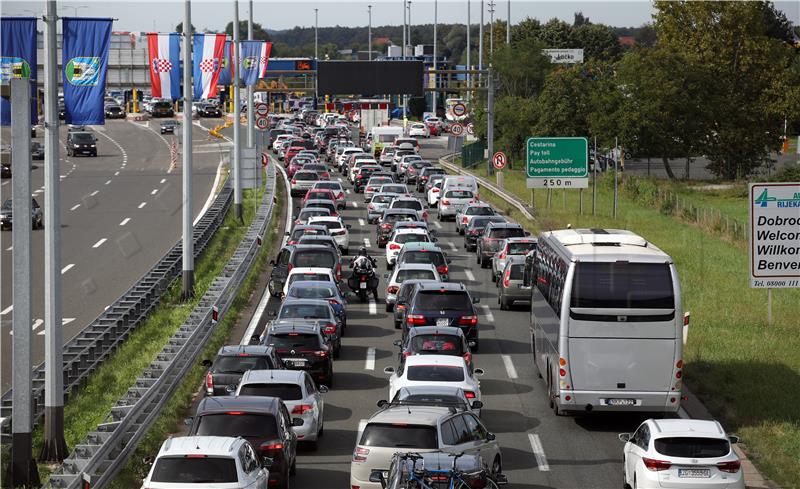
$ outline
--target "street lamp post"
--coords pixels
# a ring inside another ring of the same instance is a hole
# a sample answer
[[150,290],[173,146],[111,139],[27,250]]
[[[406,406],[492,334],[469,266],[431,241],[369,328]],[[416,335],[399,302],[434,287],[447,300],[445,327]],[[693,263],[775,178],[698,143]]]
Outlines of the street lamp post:
[[[234,138],[233,158],[234,162],[234,207],[236,220],[243,223],[242,202],[241,171],[240,159],[241,155],[240,122],[241,111],[240,92],[240,35],[238,0],[234,0],[233,39],[233,66],[235,67],[233,79],[234,97],[234,116],[233,120]],[[185,145],[190,143],[184,142]]]
[[492,0],[488,3],[490,15],[490,56],[494,55],[493,54],[494,27],[494,19],[495,5],[496,5],[494,0]]
[[315,31],[314,29],[315,37],[315,54],[314,56],[316,61],[319,58],[318,53],[318,8],[314,8],[315,16]]
[[409,47],[413,46],[411,35],[411,0],[408,0],[408,41]]
[[506,43],[510,45],[511,37],[511,0],[507,0],[507,18],[506,39]]
[[369,21],[368,26],[368,60],[372,61],[372,45],[371,22],[371,15],[372,5],[368,5],[368,17]]
[[182,298],[187,301],[194,297],[194,261],[192,187],[193,181],[193,160],[192,137],[193,128],[192,119],[193,90],[192,75],[192,67],[193,31],[191,21],[191,0],[184,0],[183,45],[184,59],[182,76],[183,92],[183,112],[184,120],[181,128],[182,132],[182,178],[183,196],[182,219]]
[[[255,122],[254,107],[254,86],[250,84],[247,88],[247,123],[248,121],[247,130],[247,148],[253,148],[254,144],[255,133],[254,120]],[[248,31],[248,40],[253,40],[253,0],[249,0]]]
[[[434,0],[434,19],[433,42],[433,69],[434,73],[432,74],[434,81],[434,88],[438,88],[437,79],[437,42],[438,12],[438,0]],[[435,118],[437,111],[437,91],[432,91],[432,109]]]
[[[471,23],[470,12],[471,0],[467,0],[467,13],[466,48],[467,52],[466,57],[466,65],[467,70],[471,70]],[[468,88],[472,87],[471,86],[471,74],[467,73],[466,76],[466,83]],[[471,96],[471,92],[467,92],[468,100]]]

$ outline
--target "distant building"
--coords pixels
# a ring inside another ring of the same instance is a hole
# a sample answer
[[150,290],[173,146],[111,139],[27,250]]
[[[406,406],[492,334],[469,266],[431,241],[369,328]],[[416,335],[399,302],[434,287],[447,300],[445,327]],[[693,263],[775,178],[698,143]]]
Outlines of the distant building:
[[619,36],[618,38],[618,42],[622,45],[628,47],[632,47],[636,45],[637,44],[635,38],[632,36]]

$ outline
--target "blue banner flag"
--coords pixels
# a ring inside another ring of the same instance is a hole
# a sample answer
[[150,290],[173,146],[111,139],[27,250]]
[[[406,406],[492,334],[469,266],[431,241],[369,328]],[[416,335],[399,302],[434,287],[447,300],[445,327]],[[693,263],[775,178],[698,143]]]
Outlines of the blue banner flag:
[[[32,80],[37,80],[37,45],[36,18],[18,17],[13,18],[3,17],[0,21],[0,83],[7,84],[11,78],[28,78]],[[0,96],[0,125],[9,126],[11,122],[11,105],[8,99]],[[31,124],[38,123],[36,96],[36,85],[34,82],[31,87]]]
[[110,38],[112,27],[112,19],[104,18],[63,18],[62,23],[63,40],[62,45],[63,85],[65,112],[65,123],[70,124],[104,125],[104,101],[108,63]]
[[261,41],[240,41],[240,78],[245,86],[252,86],[256,84],[260,78],[265,77],[269,53],[269,48],[268,43]]
[[230,41],[226,41],[224,55],[223,59],[220,73],[218,81],[218,85],[228,86],[232,84],[232,44]]

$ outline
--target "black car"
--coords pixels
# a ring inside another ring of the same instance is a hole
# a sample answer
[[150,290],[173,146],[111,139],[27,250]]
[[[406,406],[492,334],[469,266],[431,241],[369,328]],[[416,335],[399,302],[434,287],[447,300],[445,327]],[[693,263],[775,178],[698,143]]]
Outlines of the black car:
[[79,131],[68,132],[66,143],[66,150],[67,156],[75,156],[79,154],[86,154],[95,157],[97,156],[97,148],[96,139],[92,133]]
[[474,304],[479,302],[479,298],[473,298],[462,283],[448,282],[424,282],[417,285],[413,296],[408,303],[405,315],[404,331],[417,326],[451,326],[460,328],[468,340],[474,341],[474,350],[478,351],[478,338],[479,334],[478,319]]
[[318,384],[333,387],[333,355],[331,347],[324,337],[319,326],[315,324],[297,324],[293,322],[289,324],[271,324],[262,335],[261,344],[275,348],[278,355],[283,361],[286,368],[296,370],[306,370]]
[[[13,225],[13,207],[12,198],[7,198],[0,209],[0,229],[11,229]],[[35,198],[32,198],[32,214],[31,216],[33,229],[40,229],[44,227],[43,212]]]
[[357,193],[362,193],[369,179],[373,174],[377,173],[382,172],[382,167],[375,165],[374,166],[370,165],[371,166],[365,166],[360,169],[354,181],[354,191]]
[[[297,323],[313,323],[319,326],[328,345],[332,347],[334,358],[338,358],[341,347],[341,338],[343,334],[343,324],[333,307],[326,299],[285,298],[278,311],[276,319],[273,325]],[[303,281],[307,279],[301,278],[297,281]]]
[[174,109],[172,103],[168,101],[159,101],[152,104],[151,113],[151,117],[174,117]]
[[417,180],[416,188],[418,192],[422,192],[426,187],[426,185],[432,175],[446,175],[446,172],[443,168],[431,166],[428,166],[421,169],[419,176]]
[[328,268],[332,270],[337,280],[341,281],[341,266],[339,254],[324,245],[287,245],[280,252],[277,259],[270,262],[273,267],[268,284],[269,292],[276,296],[281,293],[289,271],[294,267],[315,267]]
[[210,104],[202,104],[197,108],[196,115],[203,117],[222,117],[222,113],[220,109],[216,105]]
[[178,128],[178,122],[174,120],[167,120],[160,123],[160,133],[163,134],[169,133],[173,135],[177,126]]
[[43,144],[34,140],[31,144],[31,158],[34,160],[44,160],[44,153],[45,153]]
[[126,118],[126,113],[122,107],[118,105],[109,105],[105,107],[105,117],[111,119],[117,118],[122,119]]
[[203,365],[209,367],[205,380],[205,394],[209,396],[218,395],[229,395],[239,382],[243,374],[248,370],[254,369],[258,370],[283,369],[284,365],[273,348],[257,345],[227,345],[220,348],[214,361],[204,360]]
[[477,241],[484,231],[484,230],[489,223],[502,223],[507,222],[505,218],[499,215],[494,215],[492,216],[477,216],[472,218],[464,231],[465,241],[464,246],[467,251],[474,251],[477,246]]
[[408,329],[404,338],[393,342],[400,350],[398,355],[401,365],[406,357],[413,355],[424,355],[428,354],[462,356],[467,364],[471,366],[472,355],[470,349],[472,342],[468,342],[461,329],[456,327],[418,326]]
[[292,419],[283,401],[276,397],[254,396],[230,396],[226,397],[207,397],[199,403],[195,415],[191,420],[189,436],[209,436],[242,437],[251,443],[260,456],[272,459],[272,463],[269,469],[269,487],[289,488],[289,476],[295,474],[297,442],[297,437],[291,427],[302,425],[303,420],[299,418]]
[[477,254],[477,263],[483,268],[488,268],[491,264],[491,260],[495,253],[499,250],[505,239],[509,238],[524,237],[530,234],[524,230],[520,224],[504,222],[489,222],[483,232],[478,238],[476,242]]
[[376,230],[377,234],[376,240],[379,248],[385,248],[388,242],[388,240],[393,231],[395,222],[402,221],[417,221],[418,217],[417,212],[413,209],[398,208],[396,209],[386,209],[378,222]]

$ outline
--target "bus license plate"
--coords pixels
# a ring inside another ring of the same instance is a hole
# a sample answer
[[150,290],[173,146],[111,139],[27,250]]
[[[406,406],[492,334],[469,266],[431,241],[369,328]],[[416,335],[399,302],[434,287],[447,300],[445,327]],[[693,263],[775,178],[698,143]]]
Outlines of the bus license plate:
[[636,400],[634,399],[607,399],[606,401],[606,405],[613,406],[632,406],[636,404]]
[[367,287],[367,283],[365,282],[360,282],[359,287],[361,289],[366,289]]
[[447,318],[438,318],[436,321],[436,326],[439,327],[445,327],[449,326],[449,319]]
[[710,469],[678,469],[678,476],[681,478],[710,478]]

